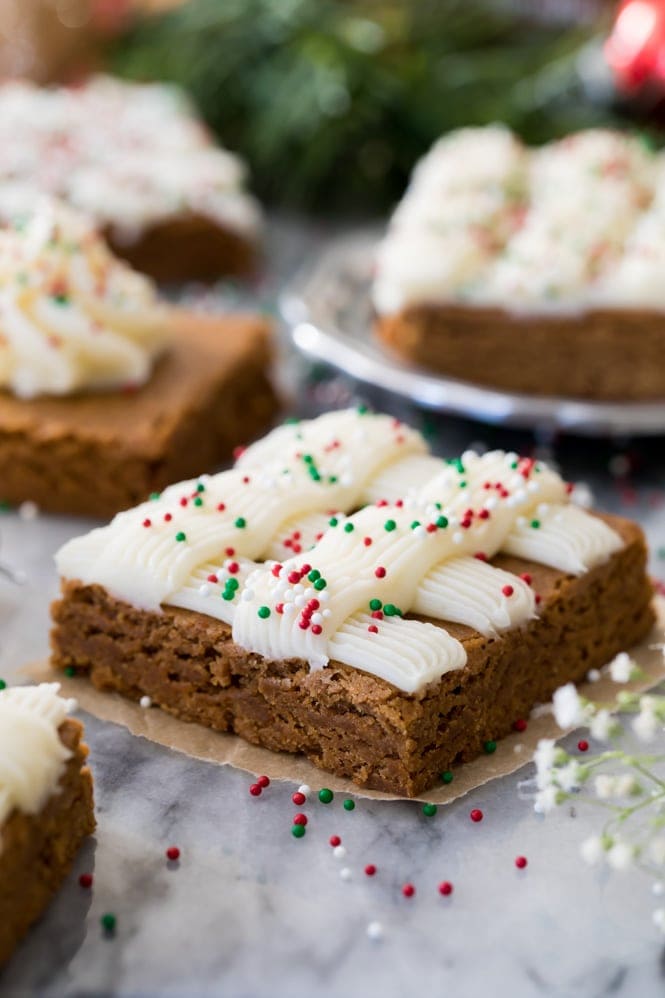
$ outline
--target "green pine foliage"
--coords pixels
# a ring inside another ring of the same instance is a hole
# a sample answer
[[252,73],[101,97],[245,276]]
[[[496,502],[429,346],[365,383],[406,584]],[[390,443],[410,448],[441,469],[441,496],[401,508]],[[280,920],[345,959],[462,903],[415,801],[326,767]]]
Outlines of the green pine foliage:
[[611,112],[586,100],[577,73],[579,53],[592,36],[590,27],[568,29],[529,22],[486,0],[190,0],[184,6],[137,24],[112,55],[112,66],[119,74],[139,79],[173,79],[190,91],[206,120],[225,145],[240,152],[251,165],[253,187],[266,200],[284,205],[330,210],[339,209],[383,210],[400,195],[413,163],[442,132],[464,125],[504,121],[531,142],[540,142],[578,128],[611,121]]

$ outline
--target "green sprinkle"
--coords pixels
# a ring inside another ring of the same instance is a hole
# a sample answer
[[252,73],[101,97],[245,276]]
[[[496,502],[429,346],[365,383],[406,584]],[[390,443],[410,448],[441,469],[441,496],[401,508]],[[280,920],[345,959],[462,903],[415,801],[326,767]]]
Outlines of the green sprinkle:
[[73,678],[76,674],[76,671],[75,667],[71,666],[67,666],[64,670],[64,674],[69,678]]
[[306,833],[306,829],[304,825],[294,824],[291,829],[291,833],[293,837],[298,838],[304,837]]
[[383,608],[383,611],[386,616],[403,616],[402,611],[398,607],[391,603],[386,603]]
[[69,304],[70,299],[68,295],[63,293],[58,293],[51,296],[52,299],[56,304],[64,306]]
[[436,521],[436,526],[439,528],[447,528],[449,521],[444,515],[438,517]]
[[461,481],[459,484],[459,488],[461,488],[462,489],[467,487],[467,482],[465,481]]
[[331,517],[328,522],[330,527],[336,527],[338,524],[338,519],[335,517]]
[[318,797],[320,802],[326,804],[332,802],[334,796],[333,791],[327,788],[322,788],[319,792]]
[[196,492],[201,493],[205,491],[205,486],[203,483],[199,483],[198,482]]
[[10,510],[11,508],[11,504],[6,500],[0,500],[0,512],[6,512]]
[[0,680],[0,691],[5,689],[7,688],[7,684],[5,680],[1,679]]
[[347,533],[350,533],[354,531],[354,527],[353,523],[346,523],[344,527],[344,531]]
[[452,466],[461,474],[465,474],[465,470],[461,457],[450,459],[448,463]]
[[356,807],[354,800],[349,798],[344,800],[343,806],[346,811],[353,811]]
[[161,492],[152,492],[149,497],[151,501],[155,501],[159,500],[161,496]]
[[268,606],[262,605],[257,612],[260,619],[266,619],[270,617],[271,612]]
[[227,579],[225,584],[227,589],[237,590],[239,587],[239,582],[236,578],[232,577]]
[[395,530],[397,526],[396,522],[392,519],[388,519],[384,524],[384,528],[387,532],[391,532]]
[[368,413],[368,407],[365,405],[359,405],[356,410],[359,415],[364,415]]
[[541,524],[539,520],[535,519],[531,521],[530,525],[533,529],[537,529],[540,528]]
[[226,589],[222,594],[222,598],[226,601],[232,601],[235,597],[236,594],[234,590],[230,590]]
[[175,540],[178,542],[182,542],[186,541],[186,535],[184,532],[180,531],[178,532],[177,532],[175,536]]
[[196,496],[193,501],[193,505],[197,507],[201,507],[203,505],[203,501],[200,496]]
[[234,526],[239,529],[246,528],[246,519],[243,517],[238,517],[234,522]]
[[299,418],[295,417],[287,417],[289,418],[285,419],[283,425],[294,425],[299,423],[300,422]]
[[321,476],[317,469],[313,466],[310,466],[308,470],[309,470],[309,474],[313,481],[321,481]]
[[376,611],[381,610],[382,606],[382,602],[379,598],[374,598],[369,601],[369,606],[372,611]]
[[328,478],[329,483],[332,484],[336,484],[338,480],[338,477],[334,475],[330,475]]
[[423,814],[428,817],[432,817],[436,815],[438,809],[436,804],[432,803],[425,803],[422,808]]
[[445,784],[449,784],[453,782],[454,774],[450,770],[442,772],[440,775],[442,782]]
[[305,463],[309,464],[313,464],[314,460],[313,456],[309,454],[305,454],[302,459]]
[[511,469],[516,470],[518,467],[518,461],[515,461],[510,464]]
[[491,754],[495,752],[497,747],[497,744],[495,740],[489,740],[484,743],[484,750],[487,754]]
[[105,932],[110,934],[115,931],[117,920],[115,915],[111,913],[106,913],[100,917],[100,923],[102,928]]
[[327,584],[325,579],[320,578],[315,581],[314,586],[314,590],[321,591],[325,589]]
[[321,576],[320,570],[313,569],[309,572],[307,577],[309,581],[313,583],[317,581]]
[[410,525],[410,529],[414,530],[418,527],[421,526],[421,522],[417,520],[414,520]]

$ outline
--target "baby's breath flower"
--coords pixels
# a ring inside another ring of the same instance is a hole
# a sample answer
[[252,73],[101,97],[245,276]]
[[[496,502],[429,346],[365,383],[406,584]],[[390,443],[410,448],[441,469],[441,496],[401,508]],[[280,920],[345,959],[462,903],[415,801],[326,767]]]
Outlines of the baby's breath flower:
[[629,681],[633,673],[636,669],[636,665],[626,652],[620,652],[609,665],[609,670],[612,680],[617,683],[625,683]]
[[556,781],[561,789],[567,792],[579,789],[581,783],[584,778],[584,774],[583,769],[577,761],[572,760],[564,766],[555,770]]
[[653,697],[649,696],[642,696],[639,701],[640,711],[633,721],[632,726],[634,732],[641,741],[647,742],[653,740],[658,730],[659,724],[655,711],[655,702]]
[[547,786],[536,793],[534,804],[534,810],[540,814],[545,814],[553,810],[559,801],[560,792],[553,786]]
[[591,836],[581,844],[580,851],[583,858],[589,865],[597,865],[603,860],[604,852],[604,846],[601,837],[597,836]]
[[602,799],[609,799],[616,795],[616,778],[607,774],[600,774],[595,777],[594,784],[595,791],[598,797]]
[[627,870],[633,866],[636,856],[636,847],[624,841],[616,841],[611,847],[607,853],[607,862],[615,870],[623,871]]
[[641,788],[632,774],[624,774],[616,777],[615,784],[615,796],[622,797],[641,793]]
[[563,729],[581,726],[587,723],[591,714],[590,706],[583,701],[573,683],[569,683],[555,691],[553,698],[553,712],[557,725]]
[[619,727],[607,709],[600,709],[591,720],[590,727],[591,735],[599,741],[608,741]]

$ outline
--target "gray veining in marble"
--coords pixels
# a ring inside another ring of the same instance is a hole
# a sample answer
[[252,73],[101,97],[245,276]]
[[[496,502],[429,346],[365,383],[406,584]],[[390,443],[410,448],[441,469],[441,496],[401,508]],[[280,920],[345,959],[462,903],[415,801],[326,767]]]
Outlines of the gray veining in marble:
[[[518,774],[491,785],[427,818],[417,804],[368,802],[358,798],[355,811],[346,812],[339,797],[326,807],[313,796],[304,809],[310,818],[304,839],[291,837],[293,785],[275,783],[258,800],[249,795],[247,774],[194,761],[130,736],[125,730],[85,716],[96,785],[98,832],[81,853],[64,890],[0,976],[0,995],[223,996],[227,998],[287,998],[432,995],[475,996],[658,996],[665,993],[665,939],[650,923],[655,902],[648,877],[588,869],[578,857],[578,844],[595,829],[595,816],[578,807],[575,818],[565,808],[543,819],[517,794]],[[28,580],[19,590],[0,578],[0,675],[11,680],[18,666],[47,653],[48,603],[57,590],[50,557],[60,543],[90,525],[79,520],[41,516],[31,522],[11,513],[0,516],[0,558],[25,571]],[[608,458],[622,446],[563,443],[555,448],[567,474],[590,482],[604,508],[622,509],[645,524],[655,551],[665,545],[662,441],[637,446],[636,503],[626,506],[606,471]],[[449,420],[437,436],[450,454],[477,440],[518,445],[527,438]],[[305,402],[310,409],[345,400],[345,387],[330,381],[311,389]],[[106,938],[98,921],[106,911],[118,915],[116,935]],[[335,860],[328,838],[340,834],[348,855]],[[369,922],[380,921],[385,935],[379,942],[367,938]],[[183,851],[178,864],[168,863],[163,851],[173,843]],[[443,878],[455,883],[454,895],[442,899],[436,887]],[[94,872],[94,890],[79,888],[78,874]],[[486,817],[477,825],[468,818],[470,807],[481,807]],[[413,899],[403,898],[400,886],[409,880],[417,887]],[[528,856],[528,869],[519,872],[513,864],[518,853]],[[376,877],[363,874],[366,863],[377,864]],[[339,876],[345,866],[352,872],[348,882]],[[665,564],[654,555],[655,571]]]

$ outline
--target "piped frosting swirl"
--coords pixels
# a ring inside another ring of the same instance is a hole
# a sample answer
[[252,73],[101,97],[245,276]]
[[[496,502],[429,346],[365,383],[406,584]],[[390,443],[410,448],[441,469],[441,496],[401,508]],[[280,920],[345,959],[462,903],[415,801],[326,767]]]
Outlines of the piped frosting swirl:
[[103,239],[86,219],[54,199],[40,198],[30,212],[15,215],[0,232],[0,387],[24,398],[142,385],[149,377],[156,357],[167,347],[169,337],[166,310],[159,304],[153,283],[113,256]]

